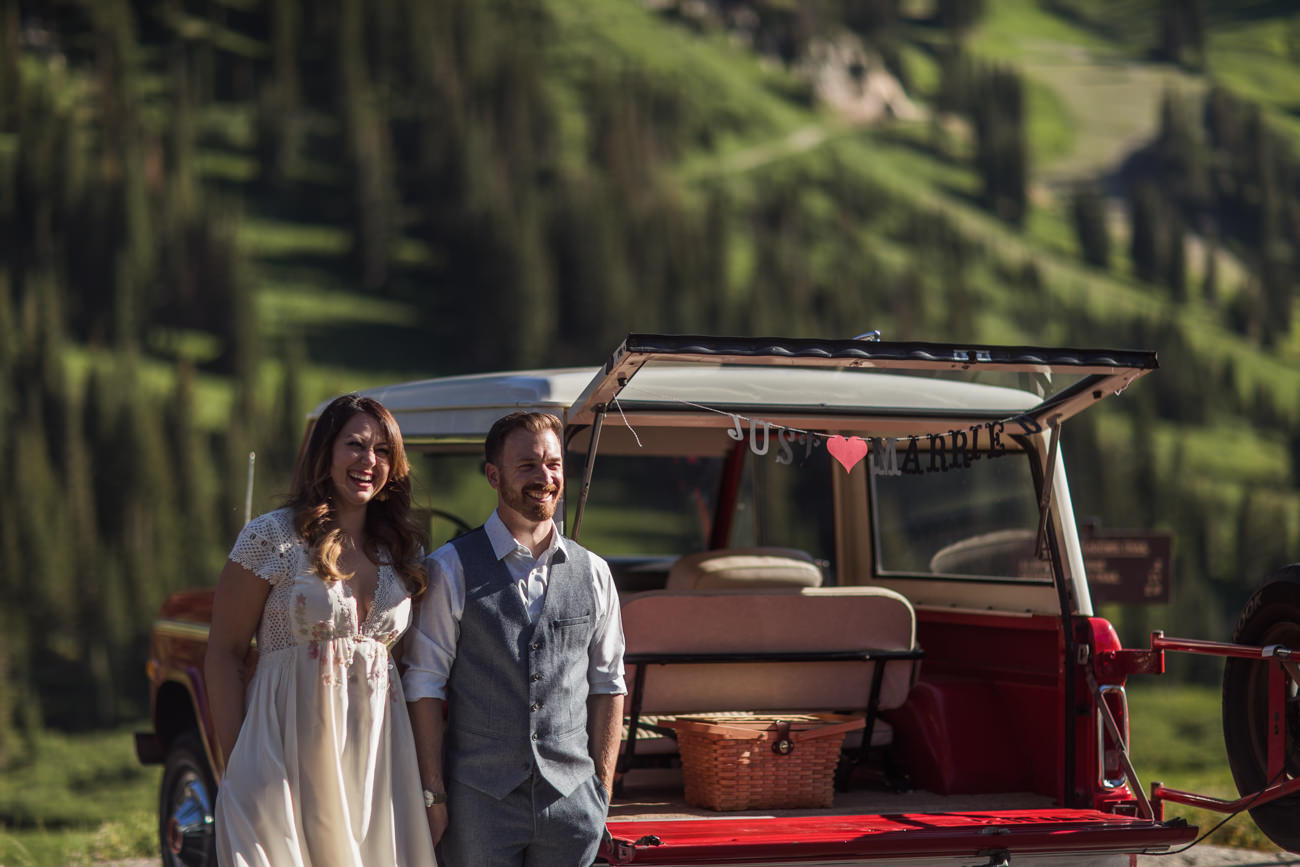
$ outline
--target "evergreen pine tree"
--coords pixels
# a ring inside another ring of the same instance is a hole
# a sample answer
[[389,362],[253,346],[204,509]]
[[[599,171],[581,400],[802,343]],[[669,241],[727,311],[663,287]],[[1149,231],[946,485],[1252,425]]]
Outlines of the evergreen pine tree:
[[183,359],[177,363],[175,392],[164,406],[163,427],[167,440],[167,452],[171,457],[176,498],[185,517],[185,543],[180,550],[181,562],[177,574],[164,576],[168,589],[206,583],[219,564],[213,562],[217,526],[215,484],[202,433],[195,428],[194,367],[190,361]]
[[1020,76],[1009,69],[996,67],[978,74],[971,108],[976,136],[976,165],[983,183],[982,197],[986,208],[1007,222],[1019,226],[1024,220],[1028,203],[1028,151],[1024,118],[1023,82]]
[[258,151],[262,179],[274,187],[284,189],[295,172],[302,141],[302,123],[301,119],[302,87],[299,69],[299,43],[302,20],[301,0],[271,0],[270,21],[272,65],[270,81],[264,86],[259,96],[259,126]]
[[146,168],[146,142],[139,115],[136,72],[137,50],[133,15],[128,0],[105,0],[90,6],[98,39],[103,135],[108,151],[107,156],[120,176],[119,223],[122,234],[122,244],[113,267],[113,327],[116,345],[127,348],[137,347],[152,304],[150,294],[154,269],[154,235]]
[[934,15],[939,25],[952,33],[955,38],[960,39],[983,17],[985,10],[985,0],[938,0],[934,5]]
[[1211,233],[1205,239],[1203,246],[1204,258],[1202,272],[1202,297],[1207,303],[1214,304],[1218,299],[1218,239],[1216,234]]
[[1074,192],[1071,203],[1071,212],[1083,260],[1093,266],[1105,269],[1109,267],[1110,251],[1110,237],[1107,221],[1107,208],[1105,196],[1098,184],[1094,183],[1079,183]]
[[108,647],[102,619],[103,584],[102,573],[105,563],[105,549],[99,535],[95,509],[94,481],[95,473],[87,440],[87,421],[82,398],[69,409],[66,442],[64,493],[70,533],[78,542],[73,548],[75,590],[64,603],[71,615],[69,635],[76,650],[76,667],[82,674],[83,687],[78,691],[87,698],[85,709],[87,721],[101,726],[115,723],[115,698],[111,690],[113,681],[107,670]]
[[396,232],[396,194],[393,175],[393,157],[387,110],[376,88],[372,86],[366,38],[365,0],[340,0],[336,32],[337,44],[338,105],[344,128],[350,177],[353,227],[353,255],[361,285],[371,291],[388,283],[392,243]]
[[1173,301],[1180,303],[1187,301],[1186,226],[1180,212],[1175,208],[1170,208],[1167,222],[1166,259],[1164,273],[1165,283],[1170,288]]
[[[23,55],[21,49],[21,29],[20,4],[12,1],[0,5],[0,131],[12,132],[16,125],[16,118],[21,114],[22,86],[19,62]],[[0,755],[0,767],[4,763]]]
[[730,299],[730,255],[732,248],[730,203],[724,190],[720,187],[714,187],[709,193],[704,221],[704,232],[707,261],[704,277],[704,289],[707,301],[702,310],[702,318],[699,326],[704,333],[726,333],[721,324]]
[[1158,190],[1148,181],[1139,182],[1130,195],[1130,255],[1135,275],[1144,282],[1154,282],[1164,270],[1165,260],[1161,232],[1161,224],[1163,208]]

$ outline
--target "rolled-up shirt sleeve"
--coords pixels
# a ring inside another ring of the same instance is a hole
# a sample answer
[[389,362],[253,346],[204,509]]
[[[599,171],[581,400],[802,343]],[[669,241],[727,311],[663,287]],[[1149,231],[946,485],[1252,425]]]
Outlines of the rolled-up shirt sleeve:
[[419,603],[415,620],[407,636],[404,656],[406,667],[402,680],[406,701],[412,702],[425,698],[446,699],[446,684],[456,653],[460,620],[464,609],[465,581],[459,557],[452,545],[446,544],[425,558],[429,584]]
[[608,564],[600,557],[592,557],[595,564],[594,588],[597,611],[597,620],[589,651],[588,685],[590,694],[626,694],[623,660],[625,645],[618,594]]

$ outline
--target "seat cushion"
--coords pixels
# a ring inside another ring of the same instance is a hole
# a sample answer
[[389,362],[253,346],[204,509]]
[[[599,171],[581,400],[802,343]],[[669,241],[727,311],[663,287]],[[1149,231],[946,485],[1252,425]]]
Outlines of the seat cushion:
[[806,552],[789,548],[760,547],[756,548],[733,548],[693,553],[679,558],[670,569],[666,586],[668,590],[737,589],[775,587],[819,587],[823,581],[822,571]]

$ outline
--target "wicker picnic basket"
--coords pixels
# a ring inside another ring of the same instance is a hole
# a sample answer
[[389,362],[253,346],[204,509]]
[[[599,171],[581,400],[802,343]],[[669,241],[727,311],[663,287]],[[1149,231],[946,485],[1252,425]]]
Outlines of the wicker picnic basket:
[[834,774],[846,732],[864,727],[863,718],[832,714],[795,714],[776,716],[727,714],[718,716],[684,716],[665,723],[675,729],[683,770],[686,803],[719,812],[751,809],[831,807],[834,793]]

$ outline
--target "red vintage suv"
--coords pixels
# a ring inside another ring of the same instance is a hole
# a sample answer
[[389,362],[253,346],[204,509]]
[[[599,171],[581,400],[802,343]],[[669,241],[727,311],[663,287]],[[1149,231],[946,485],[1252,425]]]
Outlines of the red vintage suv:
[[[1193,841],[1198,829],[1162,817],[1170,800],[1228,812],[1247,807],[1278,845],[1300,851],[1300,716],[1291,648],[1300,645],[1300,573],[1285,569],[1250,601],[1231,644],[1153,637],[1150,648],[1123,649],[1111,625],[1094,613],[1060,445],[1064,424],[1077,413],[1123,391],[1158,365],[1150,352],[841,340],[630,335],[600,369],[529,371],[444,378],[371,389],[397,417],[424,490],[435,543],[483,520],[493,505],[480,473],[482,438],[495,418],[519,408],[553,411],[564,420],[569,479],[565,532],[607,556],[616,574],[627,638],[628,720],[603,859],[608,864],[1132,865],[1139,853],[1160,853]],[[166,864],[212,865],[212,808],[222,769],[213,765],[202,672],[211,590],[171,596],[155,624],[149,661],[153,730],[136,736],[140,761],[165,764],[160,799],[160,848]],[[1127,677],[1162,672],[1166,650],[1225,656],[1225,734],[1242,799],[1228,802],[1138,782],[1128,752]],[[837,721],[832,743],[818,724]]]

